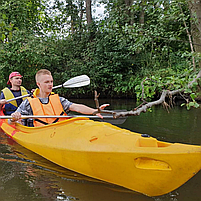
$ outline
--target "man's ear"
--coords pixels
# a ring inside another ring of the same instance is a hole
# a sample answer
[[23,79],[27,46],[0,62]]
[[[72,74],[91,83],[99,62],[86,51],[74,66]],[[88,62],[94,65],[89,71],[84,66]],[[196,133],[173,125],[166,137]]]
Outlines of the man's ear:
[[40,88],[40,83],[38,82],[36,83],[39,88]]

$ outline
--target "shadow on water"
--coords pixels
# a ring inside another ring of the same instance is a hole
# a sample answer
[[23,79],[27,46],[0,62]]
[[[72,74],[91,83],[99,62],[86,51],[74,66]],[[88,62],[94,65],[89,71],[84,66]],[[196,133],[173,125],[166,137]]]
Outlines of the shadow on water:
[[[69,170],[65,169],[50,162],[38,155],[24,148],[11,140],[1,132],[0,135],[0,191],[1,201],[26,200],[24,201],[41,200],[51,201],[68,200],[93,201],[159,201],[200,201],[201,193],[199,189],[201,189],[201,173],[199,173],[185,184],[176,190],[166,195],[153,198],[148,197],[123,188],[112,185],[81,175]],[[155,107],[151,113],[144,113],[137,117],[129,117],[124,124],[120,125],[120,127],[141,133],[146,133],[160,140],[172,142],[178,142],[192,144],[201,144],[201,138],[200,131],[201,127],[200,123],[201,117],[201,109],[187,111],[185,108],[176,107],[168,113],[162,107]],[[109,102],[111,105],[109,109],[125,109],[129,110],[136,106],[132,100],[100,100],[101,104],[104,103]],[[93,100],[73,100],[76,102],[81,102],[93,107],[95,106]]]

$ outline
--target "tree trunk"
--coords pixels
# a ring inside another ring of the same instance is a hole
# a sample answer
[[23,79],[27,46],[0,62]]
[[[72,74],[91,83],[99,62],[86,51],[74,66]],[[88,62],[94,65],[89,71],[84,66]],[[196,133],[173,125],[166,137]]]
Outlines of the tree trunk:
[[142,0],[140,4],[141,4],[141,9],[139,19],[140,26],[141,24],[143,27],[144,23],[145,14],[144,11],[144,2],[146,1]]
[[80,33],[82,33],[82,24],[84,9],[84,4],[82,0],[79,4],[80,15],[79,28]]
[[[193,40],[195,52],[201,52],[201,1],[199,0],[189,0],[188,2],[189,8],[191,15],[192,20],[191,21],[191,33]],[[201,67],[201,63],[200,61],[199,67]]]
[[91,0],[86,0],[86,13],[87,23],[89,26],[92,22],[92,18],[91,5]]
[[131,7],[133,3],[133,0],[124,0],[126,7],[127,11],[126,9],[126,12],[129,17],[129,23],[131,26],[134,22],[134,17],[131,11],[130,10]]

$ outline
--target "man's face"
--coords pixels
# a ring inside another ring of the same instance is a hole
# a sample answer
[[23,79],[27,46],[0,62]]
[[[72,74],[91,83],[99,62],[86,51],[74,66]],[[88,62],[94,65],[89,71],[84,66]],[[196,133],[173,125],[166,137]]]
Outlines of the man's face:
[[53,79],[51,75],[44,74],[46,75],[40,75],[40,78],[39,76],[37,84],[41,92],[48,94],[52,92],[53,84]]
[[15,76],[11,78],[10,81],[11,85],[14,86],[21,86],[22,82],[22,77],[18,76]]

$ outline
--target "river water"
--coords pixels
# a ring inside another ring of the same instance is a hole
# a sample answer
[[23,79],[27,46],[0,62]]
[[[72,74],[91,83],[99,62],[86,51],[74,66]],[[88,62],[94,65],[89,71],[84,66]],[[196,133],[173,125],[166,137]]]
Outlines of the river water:
[[[174,191],[166,195],[158,197],[149,197],[112,185],[81,175],[58,166],[37,155],[14,142],[10,139],[0,130],[0,201],[15,201],[19,200],[32,201],[58,201],[62,200],[72,201],[76,200],[81,201],[201,201],[201,172],[200,172],[182,186]],[[184,107],[176,106],[168,111],[160,106],[152,108],[152,112],[143,113],[139,116],[135,117],[128,117],[125,123],[117,126],[141,133],[146,133],[160,140],[171,142],[201,145],[201,109],[192,109],[188,112]],[[130,110],[135,107],[135,102],[132,100],[100,100],[101,104],[106,102],[111,104],[108,109],[125,109]],[[85,100],[73,100],[74,102],[83,103],[93,107],[95,106],[93,100]],[[173,180],[177,178],[172,178]]]

